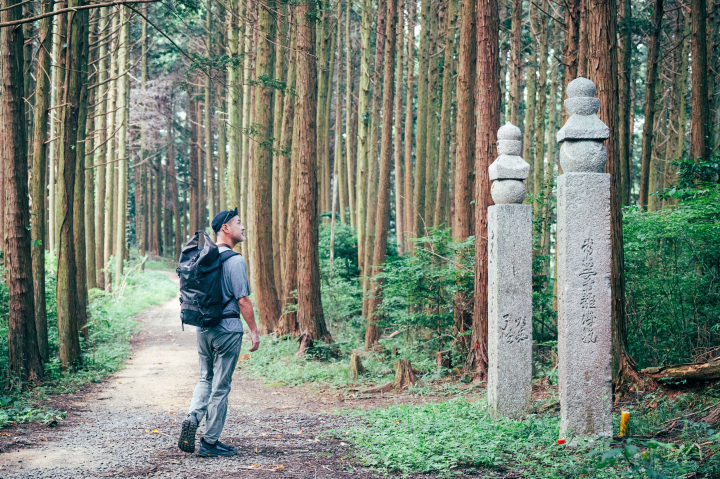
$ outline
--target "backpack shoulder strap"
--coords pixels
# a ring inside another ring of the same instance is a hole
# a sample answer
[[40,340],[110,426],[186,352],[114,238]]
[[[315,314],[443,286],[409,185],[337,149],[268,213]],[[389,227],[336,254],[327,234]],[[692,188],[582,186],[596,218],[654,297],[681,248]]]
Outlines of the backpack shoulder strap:
[[[225,261],[232,257],[240,254],[232,250],[228,250],[220,253],[219,258],[220,264],[222,268]],[[233,301],[233,297],[231,299],[225,302],[222,307],[222,311]],[[224,277],[221,275],[221,281],[224,281]]]
[[221,264],[231,257],[235,256],[240,254],[232,250],[228,250],[221,253],[220,252],[219,259]]

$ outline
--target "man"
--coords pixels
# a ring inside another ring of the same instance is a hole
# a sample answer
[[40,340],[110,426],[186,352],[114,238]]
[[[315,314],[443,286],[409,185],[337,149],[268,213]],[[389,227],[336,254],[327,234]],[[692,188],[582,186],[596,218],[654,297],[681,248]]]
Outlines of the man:
[[[240,255],[234,255],[223,262],[222,283],[223,304],[228,304],[223,310],[221,322],[213,328],[197,328],[197,344],[199,356],[200,378],[194,391],[189,413],[183,423],[178,445],[181,450],[191,453],[195,451],[195,433],[202,418],[206,416],[206,432],[201,440],[198,455],[207,457],[220,456],[231,456],[237,454],[237,448],[221,443],[219,439],[225,422],[232,377],[240,352],[243,334],[243,327],[240,315],[244,318],[250,330],[252,343],[250,353],[259,349],[259,336],[254,316],[253,306],[249,298],[249,289],[245,259]],[[223,211],[217,214],[212,221],[211,226],[216,235],[216,242],[220,252],[231,250],[240,242],[245,241],[245,230],[235,210]]]

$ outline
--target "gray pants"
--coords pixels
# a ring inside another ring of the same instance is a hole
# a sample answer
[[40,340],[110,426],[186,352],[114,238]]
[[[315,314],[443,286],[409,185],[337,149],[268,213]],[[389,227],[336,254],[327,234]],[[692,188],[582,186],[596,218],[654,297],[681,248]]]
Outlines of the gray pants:
[[197,343],[199,356],[200,378],[195,388],[190,407],[189,415],[193,415],[199,423],[206,414],[206,429],[204,437],[207,442],[213,443],[218,440],[223,429],[227,414],[228,398],[231,388],[232,375],[237,363],[241,347],[243,332],[220,332],[215,328],[211,328],[204,331],[197,329]]

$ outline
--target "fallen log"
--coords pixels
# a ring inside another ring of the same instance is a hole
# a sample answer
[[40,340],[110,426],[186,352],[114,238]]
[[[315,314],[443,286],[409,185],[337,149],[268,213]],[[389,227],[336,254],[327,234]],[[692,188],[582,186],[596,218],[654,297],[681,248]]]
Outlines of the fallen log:
[[660,382],[674,382],[683,380],[692,381],[707,381],[720,380],[720,358],[712,361],[704,363],[699,363],[672,365],[661,367],[652,367],[643,369],[640,372]]
[[368,394],[388,392],[392,390],[394,386],[394,382],[388,382],[388,383],[364,390],[358,392],[358,394]]

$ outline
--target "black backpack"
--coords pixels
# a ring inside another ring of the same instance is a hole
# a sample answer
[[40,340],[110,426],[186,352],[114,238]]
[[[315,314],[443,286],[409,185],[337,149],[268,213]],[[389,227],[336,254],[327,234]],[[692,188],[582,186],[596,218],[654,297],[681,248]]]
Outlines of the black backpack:
[[[193,237],[184,247],[180,256],[177,271],[180,281],[181,320],[184,328],[184,324],[205,328],[216,326],[221,322],[223,309],[233,300],[223,303],[222,298],[222,271],[223,263],[229,258],[239,254],[231,250],[220,253],[217,246],[205,231],[197,231]],[[198,243],[202,234],[204,240],[202,246]]]

